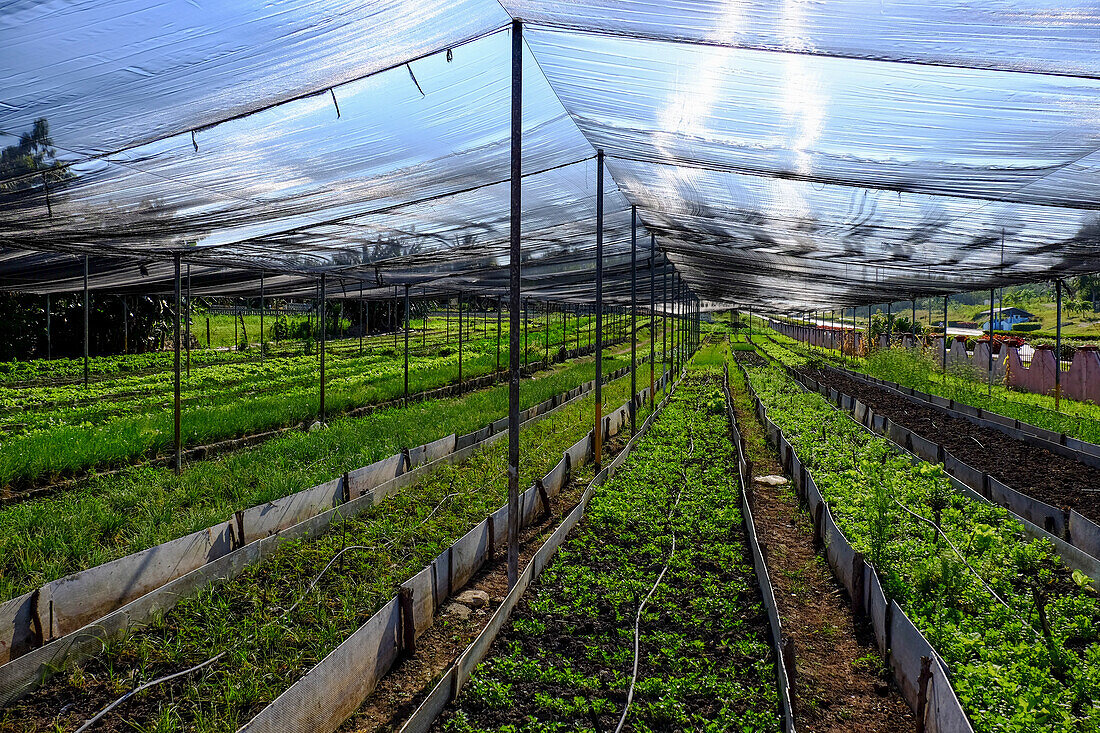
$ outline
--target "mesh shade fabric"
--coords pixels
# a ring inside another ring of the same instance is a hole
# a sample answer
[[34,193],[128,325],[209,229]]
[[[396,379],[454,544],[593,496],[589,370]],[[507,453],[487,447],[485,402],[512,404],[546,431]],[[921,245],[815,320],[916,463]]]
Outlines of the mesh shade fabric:
[[[630,203],[638,206],[642,263],[651,233],[697,295],[712,301],[777,310],[826,308],[1100,271],[1100,56],[1100,13],[1085,2],[1054,7],[1023,2],[907,1],[868,6],[848,0],[820,4],[649,0],[356,2],[333,0],[267,5],[57,1],[15,3],[0,21],[0,56],[12,71],[0,96],[0,128],[11,135],[45,116],[68,179],[38,175],[0,182],[0,247],[148,261],[183,252],[209,289],[239,292],[258,282],[254,270],[280,271],[305,288],[326,271],[346,290],[410,283],[425,293],[505,291],[508,255],[509,17],[524,19],[524,291],[538,297],[582,301],[592,297],[596,147],[608,153],[605,231],[610,299],[627,299]],[[34,289],[33,275],[0,257],[0,287]],[[121,264],[95,283],[104,288],[141,287]]]

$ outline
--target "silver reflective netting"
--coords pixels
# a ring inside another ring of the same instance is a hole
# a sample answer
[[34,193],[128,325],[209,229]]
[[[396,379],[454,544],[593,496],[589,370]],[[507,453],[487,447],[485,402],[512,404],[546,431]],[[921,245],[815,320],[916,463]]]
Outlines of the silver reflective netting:
[[[30,167],[8,156],[0,172],[0,288],[33,292],[73,290],[80,281],[83,254],[93,255],[92,287],[114,292],[167,291],[172,283],[166,259],[183,252],[199,294],[256,293],[262,269],[271,294],[308,296],[320,271],[334,278],[336,295],[386,297],[395,285],[412,284],[420,294],[507,291],[511,20],[524,20],[523,209],[524,291],[533,297],[578,301],[591,299],[595,253],[596,149],[606,153],[605,244],[607,296],[618,303],[629,299],[630,205],[639,209],[639,264],[647,264],[649,235],[656,235],[661,273],[674,266],[694,292],[706,301],[778,310],[837,307],[1100,271],[1100,10],[1095,5],[933,0],[869,3],[582,0],[563,2],[496,0],[256,3],[53,0],[8,3],[0,17],[0,148],[14,147],[44,119],[49,132]],[[640,299],[648,301],[648,277],[639,277]]]

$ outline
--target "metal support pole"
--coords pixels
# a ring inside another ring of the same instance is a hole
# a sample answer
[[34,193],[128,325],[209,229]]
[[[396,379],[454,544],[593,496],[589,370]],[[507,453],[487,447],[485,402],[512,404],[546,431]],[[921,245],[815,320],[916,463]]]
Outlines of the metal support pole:
[[[51,299],[49,293],[46,296],[46,330],[47,352],[47,360],[52,360],[52,344],[51,321]],[[126,303],[125,296],[123,296],[124,312],[124,331],[126,328]],[[124,337],[124,347],[128,336],[128,331]]]
[[361,280],[359,291],[359,322],[360,327],[359,346],[359,354],[362,355],[363,351],[363,344],[365,328],[364,327],[364,313],[365,307],[363,299],[363,284]]
[[[264,319],[266,303],[265,294],[265,273],[261,270],[260,277],[260,327],[259,336],[261,363],[263,363],[265,356],[264,351]],[[188,271],[189,293],[188,299],[190,305],[190,270],[188,265]]]
[[181,418],[181,375],[180,322],[182,313],[181,302],[182,297],[181,278],[181,254],[175,254],[174,270],[175,306],[173,322],[174,329],[174,469],[176,474],[180,474],[182,461]]
[[90,305],[89,282],[89,256],[85,254],[84,259],[83,292],[83,366],[84,386],[87,390],[89,381],[89,321]]
[[988,361],[987,392],[989,397],[991,397],[993,374],[993,357],[994,335],[994,312],[995,288],[990,288],[990,313],[989,328]]
[[915,297],[912,301],[912,311],[911,334],[915,347],[916,327],[916,302]]
[[510,345],[508,504],[508,542],[507,565],[508,587],[512,589],[518,581],[519,487],[519,415],[520,389],[519,350],[519,304],[521,280],[521,189],[522,104],[522,26],[520,20],[512,20],[511,89],[510,212]]
[[524,364],[524,369],[527,370],[529,366],[528,323],[529,315],[529,298],[525,298],[523,302],[523,342]]
[[601,469],[602,457],[602,395],[603,299],[603,197],[604,153],[602,149],[597,149],[596,234],[596,270],[595,274],[596,286],[596,341],[594,455],[596,472]]
[[891,347],[892,337],[892,303],[887,303],[887,348]]
[[947,356],[949,348],[948,337],[948,306],[949,296],[944,296],[943,315],[943,352],[941,355],[942,364],[941,365],[943,373],[946,373],[946,368]]
[[668,340],[668,323],[669,313],[668,290],[668,271],[667,267],[663,267],[662,278],[662,373],[664,374],[670,368],[667,366],[669,357]]
[[407,406],[409,395],[409,353],[410,309],[410,285],[406,282],[404,295],[405,317],[404,350],[404,401]]
[[1056,333],[1055,356],[1056,363],[1055,378],[1055,410],[1060,412],[1061,377],[1060,379],[1062,353],[1061,346],[1062,306],[1062,281],[1059,279],[1055,281],[1056,289]]
[[459,392],[461,392],[461,387],[463,380],[463,314],[461,304],[462,304],[460,292],[456,299],[457,311],[457,325],[458,347],[458,380]]
[[650,404],[652,409],[655,403],[655,339],[656,335],[655,286],[655,235],[651,234],[649,270],[649,281],[650,347]]
[[499,373],[500,369],[500,359],[501,343],[502,329],[501,310],[502,306],[500,297],[497,298],[497,329],[496,352],[496,372]]
[[191,340],[190,322],[191,320],[191,279],[190,264],[188,264],[186,275],[186,289],[185,326],[185,338],[184,338],[186,358],[186,375],[189,380],[190,374]]
[[636,206],[632,205],[631,210],[631,307],[630,311],[631,351],[631,387],[629,416],[631,436],[636,432],[636,396],[637,392],[636,379],[636,345],[637,341],[636,326],[637,305],[636,288],[637,250],[637,223]]
[[550,304],[548,300],[545,304],[544,315],[545,319],[544,336],[544,361],[543,368],[546,369],[549,364],[550,317]]
[[326,310],[327,288],[326,275],[322,272],[320,283],[321,292],[319,313],[320,321],[320,398],[319,404],[320,422],[324,425],[326,416],[325,393],[325,351],[327,334],[326,331],[326,325],[327,315]]

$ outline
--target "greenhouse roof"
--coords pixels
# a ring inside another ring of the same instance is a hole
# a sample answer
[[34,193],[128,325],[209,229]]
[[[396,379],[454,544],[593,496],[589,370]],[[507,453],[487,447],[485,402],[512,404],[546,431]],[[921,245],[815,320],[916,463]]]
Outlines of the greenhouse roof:
[[53,151],[31,169],[5,164],[0,184],[0,287],[40,292],[71,289],[91,254],[96,287],[118,291],[171,286],[170,259],[180,252],[206,292],[250,292],[262,270],[278,293],[311,292],[318,272],[331,273],[331,291],[366,289],[379,297],[408,282],[423,292],[506,292],[509,235],[510,25],[523,20],[523,288],[535,298],[590,300],[593,280],[597,148],[606,154],[605,237],[612,300],[629,297],[630,206],[638,208],[640,264],[651,239],[701,299],[785,311],[837,307],[1100,271],[1100,11],[1091,3],[978,2],[971,0],[724,2],[703,1],[325,0],[268,3],[125,0],[15,0],[0,17],[0,57],[7,72],[0,91],[0,147],[16,144],[45,118]]

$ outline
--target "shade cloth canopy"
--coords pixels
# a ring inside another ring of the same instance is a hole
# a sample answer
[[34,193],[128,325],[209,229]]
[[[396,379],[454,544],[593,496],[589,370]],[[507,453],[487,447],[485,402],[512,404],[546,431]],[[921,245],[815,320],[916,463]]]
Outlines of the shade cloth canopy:
[[[261,269],[272,292],[307,294],[322,271],[334,279],[329,292],[382,295],[409,282],[418,292],[503,294],[507,285],[509,219],[510,23],[523,20],[523,290],[535,297],[578,302],[592,299],[595,246],[596,150],[606,152],[605,232],[608,298],[629,300],[631,205],[637,206],[640,266],[655,236],[660,274],[673,266],[697,296],[711,303],[784,311],[841,307],[1100,271],[1100,9],[1092,4],[970,0],[719,2],[711,0],[501,0],[315,0],[311,2],[209,2],[174,0],[16,0],[0,13],[0,147],[13,145],[45,118],[50,142],[31,166],[5,162],[0,182],[0,288],[40,292],[72,289],[88,253],[95,287],[120,292],[171,286],[170,259],[180,252],[202,292],[236,294],[256,291]],[[637,279],[643,301],[648,299],[648,270]]]

